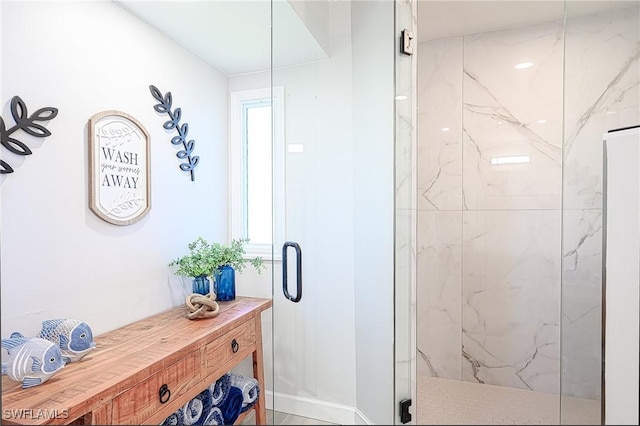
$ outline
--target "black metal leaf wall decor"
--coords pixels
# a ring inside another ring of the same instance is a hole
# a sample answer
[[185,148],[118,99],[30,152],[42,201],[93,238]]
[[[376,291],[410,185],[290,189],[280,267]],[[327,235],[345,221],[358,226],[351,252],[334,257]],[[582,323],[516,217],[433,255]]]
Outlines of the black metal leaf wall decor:
[[199,156],[192,155],[195,145],[195,141],[191,140],[187,141],[187,136],[189,128],[188,123],[180,124],[181,114],[181,108],[177,108],[173,111],[171,110],[172,106],[172,97],[171,92],[167,92],[164,96],[154,85],[150,85],[149,88],[152,95],[159,103],[154,106],[154,110],[159,113],[166,113],[169,118],[162,126],[167,130],[175,129],[179,133],[170,140],[173,145],[178,145],[182,144],[183,149],[179,151],[176,155],[179,159],[187,161],[180,164],[180,169],[186,172],[190,172],[191,177],[191,181],[195,181],[194,170],[199,162]]
[[[58,109],[53,107],[45,107],[39,109],[29,116],[26,105],[22,99],[18,96],[13,96],[10,107],[12,116],[16,124],[7,130],[4,119],[0,116],[0,141],[1,145],[14,154],[23,155],[31,155],[32,151],[26,144],[10,136],[18,130],[22,130],[29,135],[37,137],[47,137],[51,135],[50,131],[36,122],[48,121],[56,117],[58,113]],[[7,163],[3,160],[0,160],[0,174],[14,173],[14,169]]]

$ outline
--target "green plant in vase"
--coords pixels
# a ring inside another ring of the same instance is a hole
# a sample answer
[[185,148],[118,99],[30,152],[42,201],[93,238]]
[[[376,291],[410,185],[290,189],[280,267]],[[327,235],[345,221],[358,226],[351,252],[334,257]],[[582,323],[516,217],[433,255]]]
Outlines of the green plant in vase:
[[[255,268],[259,274],[264,267],[263,260],[259,256],[252,259],[245,258],[245,244],[250,240],[246,239],[233,239],[230,244],[210,243],[201,237],[189,244],[189,253],[172,261],[169,266],[178,265],[175,275],[189,276],[194,278],[194,293],[205,291],[198,288],[196,281],[206,281],[205,287],[208,287],[208,277],[213,277],[217,300],[226,301],[235,299],[235,271],[242,272],[248,263]],[[209,293],[208,289],[202,294]]]

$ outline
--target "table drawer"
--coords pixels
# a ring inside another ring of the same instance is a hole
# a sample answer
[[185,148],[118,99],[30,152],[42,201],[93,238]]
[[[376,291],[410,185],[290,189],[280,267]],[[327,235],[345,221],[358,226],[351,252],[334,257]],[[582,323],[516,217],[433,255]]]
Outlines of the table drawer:
[[[172,405],[174,401],[183,395],[192,391],[194,387],[198,386],[202,387],[201,364],[199,352],[194,353],[180,360],[121,394],[113,400],[112,424],[140,424],[160,410]],[[166,384],[166,389],[163,393],[162,403],[160,399],[160,390]],[[170,410],[167,416],[174,411]]]
[[206,367],[207,375],[213,374],[216,370],[230,362],[234,363],[238,362],[244,358],[255,349],[256,335],[255,319],[252,318],[238,326],[233,330],[228,332],[206,346]]

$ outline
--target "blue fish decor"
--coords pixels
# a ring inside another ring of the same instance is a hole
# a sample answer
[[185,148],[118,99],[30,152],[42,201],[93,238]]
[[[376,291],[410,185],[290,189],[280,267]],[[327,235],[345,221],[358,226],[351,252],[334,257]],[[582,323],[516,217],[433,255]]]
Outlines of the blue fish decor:
[[58,345],[44,339],[36,337],[28,338],[17,332],[13,332],[10,339],[2,339],[1,346],[8,351],[9,357],[7,362],[2,362],[2,375],[7,375],[13,380],[22,382],[22,388],[29,388],[43,383],[64,367],[65,363]]
[[84,322],[74,319],[54,319],[42,321],[42,328],[38,337],[48,340],[58,345],[62,353],[63,359],[67,362],[74,362],[79,361],[96,347],[93,337],[91,328]]

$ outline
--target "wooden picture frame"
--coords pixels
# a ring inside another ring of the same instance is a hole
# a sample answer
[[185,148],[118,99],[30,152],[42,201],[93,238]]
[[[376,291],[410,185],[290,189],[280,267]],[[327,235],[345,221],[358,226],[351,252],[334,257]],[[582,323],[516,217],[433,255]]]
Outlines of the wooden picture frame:
[[129,225],[135,223],[144,217],[151,209],[150,186],[150,137],[143,125],[132,116],[120,111],[110,110],[94,114],[89,120],[88,128],[89,178],[89,192],[90,208],[98,217],[114,225]]

